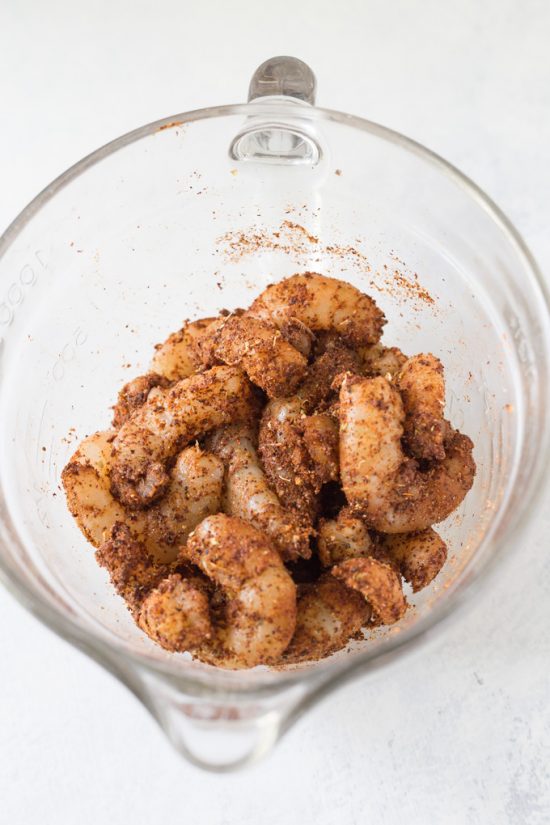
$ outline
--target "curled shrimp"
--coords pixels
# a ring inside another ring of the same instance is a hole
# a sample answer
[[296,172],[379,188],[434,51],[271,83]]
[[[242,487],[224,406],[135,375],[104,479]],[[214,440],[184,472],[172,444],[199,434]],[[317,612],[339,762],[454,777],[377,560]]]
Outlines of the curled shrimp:
[[318,553],[322,566],[328,568],[348,559],[360,557],[371,556],[374,548],[373,542],[366,526],[362,520],[353,514],[349,508],[344,507],[335,519],[324,519],[320,521],[318,532]]
[[295,560],[299,557],[309,558],[311,554],[309,543],[310,529],[300,521],[296,514],[283,508],[277,496],[269,486],[265,475],[261,467],[255,446],[255,439],[251,428],[244,425],[232,425],[215,431],[208,441],[209,448],[221,458],[225,465],[224,509],[228,515],[238,517],[247,521],[270,537],[285,561]]
[[[373,569],[363,570],[363,576],[372,584],[376,576],[383,581],[387,592],[397,594],[393,597],[393,603],[397,605],[398,615],[402,604],[400,578],[401,572],[400,565],[389,549],[379,537],[373,541],[364,522],[354,514],[349,507],[344,507],[335,519],[321,521],[318,531],[318,554],[322,567],[334,569],[346,562],[370,558],[385,566],[381,569],[377,563]],[[359,578],[355,576],[356,586],[371,603],[374,609],[380,598],[368,599],[369,591],[358,586]],[[383,624],[387,622],[374,610],[370,624]],[[386,566],[393,570],[398,579],[386,572]],[[347,585],[354,586],[351,579],[341,578]]]
[[170,651],[191,650],[209,639],[211,631],[207,587],[199,575],[182,565],[177,567],[157,564],[147,552],[144,544],[136,539],[127,525],[117,522],[113,527],[110,535],[95,553],[99,564],[107,570],[114,588],[125,601],[137,624],[156,642]]
[[405,412],[404,432],[407,444],[412,455],[417,458],[441,460],[445,458],[444,442],[449,433],[449,425],[442,416],[445,400],[445,387],[443,366],[438,358],[431,354],[420,354],[407,359],[397,374],[395,384],[401,395]]
[[169,472],[169,484],[166,492],[162,498],[146,510],[141,512],[145,514],[146,528],[144,538],[148,550],[158,562],[167,562],[173,560],[178,553],[180,545],[185,542],[190,532],[206,517],[219,511],[221,507],[224,469],[222,461],[216,456],[196,445],[185,449],[178,455],[174,466]]
[[256,406],[251,384],[239,368],[220,366],[177,382],[160,396],[146,401],[121,428],[114,440],[111,473],[111,487],[114,495],[128,507],[146,507],[165,493],[169,480],[166,462],[187,444],[218,426],[250,417]]
[[[105,534],[109,532],[116,522],[125,522],[129,516],[122,504],[113,497],[110,488],[110,468],[112,456],[112,442],[116,435],[115,429],[96,433],[83,440],[63,470],[61,478],[65,491],[69,509],[86,539],[97,548],[103,542]],[[138,534],[143,534],[145,518],[142,513],[136,513],[133,522]]]
[[443,412],[445,397],[445,387],[443,366],[438,358],[431,354],[421,354],[408,358],[397,347],[389,348],[378,343],[368,347],[359,349],[364,374],[371,376],[382,376],[394,383],[401,393],[405,411],[404,429],[406,442],[410,452],[415,458],[440,460],[445,457],[444,442],[450,431],[448,422],[443,418]]
[[319,413],[305,417],[302,422],[303,440],[307,451],[311,459],[318,485],[337,480],[339,476],[339,435],[337,421],[327,413]]
[[349,588],[330,574],[324,573],[315,583],[301,585],[297,607],[296,630],[281,659],[283,664],[294,664],[302,662],[319,660],[344,647],[352,637],[369,621],[371,614],[371,607],[360,594]]
[[111,493],[109,471],[112,458],[114,430],[94,434],[83,441],[61,474],[71,512],[84,535],[95,547],[99,546],[117,522],[125,524],[135,539],[144,543],[148,552],[158,562],[169,562],[178,554],[180,545],[196,525],[205,517],[218,511],[221,505],[223,477],[223,465],[219,458],[194,446],[181,451],[171,471],[168,488],[162,499],[146,510],[126,510]]
[[144,598],[150,590],[159,584],[169,571],[166,567],[156,564],[153,558],[147,552],[144,544],[137,539],[128,525],[117,521],[96,551],[96,558],[100,566],[107,570],[114,588],[123,599],[134,616],[138,615]]
[[306,359],[310,357],[315,340],[315,335],[310,329],[297,318],[291,317],[280,326],[280,331],[283,338],[303,355]]
[[407,608],[407,603],[403,594],[401,578],[392,566],[373,557],[349,558],[332,568],[331,574],[339,579],[348,587],[358,591],[368,601],[383,624],[393,624],[403,616]]
[[216,615],[212,610],[212,630],[210,639],[194,651],[196,656],[203,661],[223,667],[234,668],[251,667],[276,661],[288,645],[296,627],[296,588],[278,553],[267,537],[251,525],[241,519],[219,514],[207,518],[194,530],[187,543],[186,555],[226,596]]
[[220,321],[216,318],[205,318],[196,321],[187,323],[179,330],[173,333],[161,344],[155,346],[156,351],[151,362],[151,370],[155,373],[159,374],[172,381],[178,381],[194,374],[203,362],[203,340],[211,329]]
[[399,534],[385,535],[382,539],[384,547],[399,566],[403,578],[410,583],[414,592],[421,590],[433,581],[442,568],[447,558],[447,547],[445,542],[431,527],[420,532],[409,534]]
[[358,355],[340,337],[330,333],[326,333],[318,338],[316,355],[308,369],[304,380],[297,390],[296,395],[300,400],[303,412],[309,414],[321,407],[332,393],[336,377],[346,372],[359,372],[360,362]]
[[475,464],[472,457],[473,444],[467,436],[454,431],[446,441],[446,456],[442,461],[430,463],[429,468],[422,472],[414,460],[405,458],[401,444],[405,414],[399,392],[383,377],[367,378],[347,376],[342,385],[340,395],[340,469],[343,488],[348,501],[353,508],[364,515],[370,525],[379,531],[389,533],[412,532],[422,530],[446,518],[461,502],[472,485],[475,473]]
[[145,375],[139,376],[125,384],[118,394],[117,402],[113,409],[113,427],[118,430],[131,416],[137,409],[143,405],[153,391],[157,388],[161,390],[167,388],[170,384],[169,380],[163,376],[157,373],[152,372]]
[[259,452],[267,479],[284,507],[297,512],[307,521],[312,522],[317,514],[319,483],[312,460],[303,438],[302,423],[304,416],[300,399],[296,397],[271,400],[264,409],[259,427]]
[[165,649],[175,652],[193,651],[208,643],[212,635],[212,625],[210,615],[208,593],[201,580],[197,576],[185,577],[173,572],[164,578],[144,596],[136,616],[137,624],[147,635]]
[[385,317],[372,299],[350,284],[342,281],[315,273],[308,272],[303,274],[296,274],[266,288],[251,305],[249,314],[267,321],[271,320],[279,327],[292,318],[297,319],[314,332],[331,331],[336,333],[352,346],[364,346],[379,341]]
[[[327,476],[336,476],[334,445],[335,430],[325,418],[308,422],[307,416],[323,403],[330,393],[334,379],[339,373],[357,367],[357,356],[340,340],[333,337],[326,344],[324,351],[311,365],[303,382],[294,396],[271,400],[264,409],[259,427],[259,453],[269,482],[284,506],[296,510],[309,520],[313,520],[317,511],[319,491]],[[318,439],[320,427],[324,427],[325,433],[328,437],[325,455],[322,456]]]
[[396,347],[387,347],[378,342],[368,347],[364,347],[358,348],[358,354],[362,363],[362,370],[366,375],[373,376],[380,375],[386,377],[392,377],[396,375],[408,358]]
[[[96,552],[98,563],[107,569],[114,587],[125,600],[137,623],[152,639],[168,650],[178,652],[188,651],[204,662],[234,669],[269,663],[278,659],[293,635],[296,623],[296,589],[278,554],[266,537],[249,524],[239,519],[219,514],[206,518],[189,538],[184,558],[170,566],[155,565],[142,543],[135,540],[126,525],[115,525],[111,537]],[[222,598],[215,599],[214,587],[218,588]],[[198,566],[199,571],[193,572],[189,560]]]
[[211,350],[215,358],[230,366],[240,366],[250,379],[254,383],[266,392],[269,397],[276,397],[293,391],[305,375],[307,359],[283,337],[278,328],[272,322],[248,316],[247,313],[230,315],[217,326],[212,337]]

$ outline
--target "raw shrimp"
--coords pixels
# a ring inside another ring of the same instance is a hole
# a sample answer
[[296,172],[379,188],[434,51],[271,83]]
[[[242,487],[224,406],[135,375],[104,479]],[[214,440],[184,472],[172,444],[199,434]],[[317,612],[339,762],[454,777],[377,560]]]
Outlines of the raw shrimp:
[[146,527],[144,538],[148,550],[157,561],[166,562],[171,561],[177,555],[180,545],[185,542],[190,532],[207,516],[218,512],[221,507],[224,469],[222,461],[216,456],[195,446],[184,449],[179,455],[170,473],[170,481],[165,495],[151,507],[144,511],[136,511],[145,515]]
[[179,553],[179,544],[183,543],[193,528],[205,517],[218,511],[221,506],[223,475],[223,465],[219,458],[196,447],[190,447],[182,451],[170,473],[169,485],[163,498],[147,510],[128,510],[111,494],[109,472],[112,457],[114,431],[95,433],[83,441],[61,474],[70,510],[86,538],[97,548],[117,521],[127,525],[135,539],[144,543],[148,552],[158,562],[169,562]]
[[391,566],[372,557],[350,558],[332,568],[331,574],[342,581],[346,586],[358,591],[368,601],[383,624],[392,624],[401,619],[407,608],[407,603],[403,594],[401,578]]
[[364,373],[369,376],[383,376],[398,388],[402,396],[405,412],[404,432],[409,452],[416,458],[441,460],[445,457],[444,442],[450,431],[450,426],[443,416],[445,394],[444,371],[440,360],[431,354],[421,354],[408,358],[397,348],[388,348],[379,343],[372,346],[358,350],[362,363]]
[[344,343],[340,337],[329,333],[323,335],[318,342],[316,356],[309,368],[303,382],[297,390],[297,395],[300,400],[304,412],[310,413],[319,408],[332,392],[335,379],[341,374],[348,372],[356,373],[360,371],[360,361],[358,355]]
[[311,523],[317,514],[317,501],[320,484],[310,455],[303,438],[303,423],[304,415],[300,398],[296,396],[288,398],[276,399],[268,403],[264,409],[259,427],[259,452],[267,479],[283,506],[299,513],[302,518]]
[[411,532],[422,530],[446,518],[461,502],[472,485],[475,472],[475,464],[472,457],[473,444],[468,437],[457,432],[452,432],[445,444],[446,456],[442,461],[432,463],[422,472],[415,461],[404,456],[401,443],[405,415],[401,398],[397,390],[383,377],[369,378],[346,376],[340,392],[340,469],[343,488],[350,505],[364,516],[372,527],[382,532],[392,533]]
[[117,593],[123,597],[129,609],[134,616],[138,615],[143,600],[147,593],[164,579],[170,570],[166,567],[156,564],[153,558],[147,552],[144,544],[136,539],[130,527],[122,522],[115,522],[107,538],[99,547],[96,552],[96,558],[100,566],[104,567],[108,572],[112,583]]
[[145,528],[145,517],[143,513],[128,514],[120,502],[115,499],[110,490],[110,478],[109,473],[112,455],[112,442],[116,435],[115,429],[96,433],[83,440],[64,469],[61,476],[67,499],[69,509],[87,540],[97,547],[103,542],[105,536],[117,521],[124,522],[133,519],[133,527],[140,536]]
[[396,347],[387,347],[380,343],[377,343],[368,347],[361,347],[357,351],[362,363],[363,372],[367,375],[371,376],[380,375],[386,377],[392,377],[396,375],[408,358]]
[[394,569],[396,573],[400,573],[399,565],[379,537],[372,538],[364,522],[348,507],[343,507],[335,519],[321,519],[318,528],[318,555],[322,566],[328,568],[350,559],[369,557],[388,565]]
[[170,381],[162,375],[152,372],[145,375],[137,377],[127,383],[119,392],[117,402],[113,409],[114,411],[112,426],[118,430],[133,413],[137,409],[143,405],[154,388],[166,389],[170,384]]
[[123,597],[137,624],[155,641],[168,650],[191,650],[209,639],[211,631],[207,586],[198,573],[193,573],[189,567],[159,565],[148,555],[144,544],[136,540],[127,525],[116,522],[109,539],[102,544],[96,553],[97,562],[108,571],[112,584],[119,595]]
[[401,394],[405,413],[404,432],[407,444],[412,455],[420,459],[434,459],[441,460],[445,458],[444,442],[449,433],[450,426],[443,416],[445,397],[445,386],[443,364],[433,354],[420,354],[407,359],[397,374],[395,384]]
[[372,299],[348,283],[316,273],[307,272],[303,274],[297,274],[269,286],[264,291],[252,304],[249,310],[249,314],[267,321],[270,320],[280,327],[290,319],[297,319],[314,332],[329,330],[336,333],[352,346],[356,347],[375,343],[379,340],[385,320],[383,314]]
[[192,322],[186,323],[183,328],[173,333],[161,344],[155,346],[156,351],[151,362],[151,370],[163,376],[171,381],[178,381],[195,373],[203,363],[202,340],[210,329],[220,321],[216,318],[205,318]]
[[278,328],[271,322],[248,316],[248,314],[230,315],[217,327],[213,336],[211,348],[215,358],[224,363],[233,366],[240,366],[250,379],[254,383],[265,391],[269,397],[276,397],[293,391],[304,377],[308,360],[284,338]]
[[165,578],[145,596],[136,617],[138,625],[155,641],[167,650],[177,652],[187,651],[192,652],[208,642],[212,634],[212,627],[209,608],[208,593],[198,577],[184,577],[174,572]]
[[309,558],[311,554],[309,542],[310,529],[299,520],[295,513],[284,509],[276,495],[269,486],[265,475],[261,467],[254,443],[254,435],[251,429],[245,425],[231,425],[215,432],[208,440],[208,447],[221,458],[226,467],[225,480],[224,509],[228,515],[240,517],[268,535],[272,540],[285,561],[295,560],[299,557]]
[[386,535],[381,538],[384,546],[399,566],[401,573],[406,581],[410,583],[415,593],[430,584],[440,571],[447,558],[447,547],[444,541],[431,527],[421,532],[409,534],[400,534]]
[[339,480],[339,438],[338,425],[335,419],[327,413],[318,413],[304,418],[302,423],[303,437],[304,444],[313,464],[314,472],[319,484]]
[[185,555],[218,587],[224,591],[225,601],[217,613],[212,611],[212,635],[210,640],[195,651],[198,658],[208,663],[231,668],[251,667],[276,661],[288,645],[296,627],[296,588],[279,555],[267,537],[251,525],[241,519],[219,514],[207,518],[198,526],[188,540]]
[[[310,520],[316,516],[318,493],[327,473],[326,461],[320,458],[317,448],[317,460],[308,448],[306,432],[309,428],[310,446],[315,450],[318,445],[313,444],[314,430],[317,422],[312,425],[307,423],[307,414],[313,412],[330,394],[333,380],[340,373],[358,367],[357,355],[332,335],[327,341],[323,353],[311,364],[305,379],[294,396],[272,400],[265,406],[261,419],[259,433],[259,452],[268,480],[284,506],[297,510]],[[329,454],[330,450],[331,441],[326,447]],[[325,429],[331,426],[325,422]],[[329,472],[335,472],[334,466]]]
[[280,326],[280,331],[284,339],[308,359],[310,357],[315,340],[315,335],[308,327],[296,318],[291,317]]
[[344,507],[339,513],[336,519],[321,519],[318,530],[318,552],[322,566],[328,568],[347,559],[372,555],[374,545],[367,528],[363,521],[352,513],[349,508]]
[[182,447],[218,426],[250,417],[257,406],[252,388],[243,372],[239,368],[220,366],[178,382],[158,397],[145,403],[123,426],[115,438],[111,471],[111,487],[114,495],[128,507],[145,507],[163,494],[169,482],[166,464]]
[[281,663],[290,664],[318,660],[344,647],[350,639],[355,634],[368,622],[372,612],[369,603],[357,592],[347,587],[332,575],[325,573],[314,583],[302,585],[298,599],[295,634],[282,656]]

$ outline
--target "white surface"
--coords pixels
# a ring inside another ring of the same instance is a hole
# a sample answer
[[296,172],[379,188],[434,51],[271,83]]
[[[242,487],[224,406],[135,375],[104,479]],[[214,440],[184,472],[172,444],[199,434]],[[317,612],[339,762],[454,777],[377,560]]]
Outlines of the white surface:
[[[44,629],[4,593],[0,602],[0,822],[15,825],[175,824],[196,822],[220,825],[332,825],[336,823],[540,825],[550,822],[550,520],[546,512],[532,527],[531,534],[492,590],[436,647],[371,681],[347,687],[307,716],[264,764],[239,776],[219,777],[202,774],[181,762],[134,698],[101,669]],[[4,227],[35,193],[66,167],[107,140],[143,122],[195,107],[244,99],[251,71],[265,58],[280,53],[295,54],[310,63],[319,78],[319,103],[369,117],[411,135],[450,159],[489,192],[518,226],[546,272],[550,274],[550,60],[548,54],[550,6],[546,0],[458,0],[392,0],[341,2],[276,0],[270,21],[266,4],[250,0],[223,3],[128,0],[96,2],[5,0],[0,6],[0,66],[2,113],[0,133],[0,227]]]

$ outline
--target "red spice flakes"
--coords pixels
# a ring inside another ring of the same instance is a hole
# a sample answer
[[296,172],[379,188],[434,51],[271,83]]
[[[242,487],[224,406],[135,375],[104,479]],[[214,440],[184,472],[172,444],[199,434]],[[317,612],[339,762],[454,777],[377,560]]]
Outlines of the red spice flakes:
[[417,273],[413,273],[411,277],[407,278],[400,270],[395,269],[393,273],[393,278],[397,287],[408,293],[411,298],[416,298],[430,304],[434,304],[434,299],[430,294],[419,282]]
[[[359,249],[351,245],[340,245],[335,243],[323,244],[320,239],[299,223],[285,219],[276,231],[267,231],[258,226],[252,226],[244,230],[226,233],[217,239],[219,250],[228,263],[239,263],[244,256],[269,251],[278,251],[288,256],[299,260],[301,256],[306,256],[309,266],[313,262],[322,262],[323,257],[329,257],[336,263],[342,264],[339,270],[345,278],[346,273],[353,269],[363,275],[369,275],[369,286],[380,293],[388,295],[397,300],[406,302],[408,309],[419,310],[421,303],[435,306],[434,298],[420,282],[417,273],[409,273],[405,263],[392,252],[389,257],[394,261],[393,268],[384,263],[380,270],[374,272],[366,255]],[[285,214],[296,211],[289,207]]]
[[294,230],[303,234],[308,241],[313,244],[319,244],[319,238],[311,234],[302,226],[296,223],[294,223],[288,220],[284,220],[282,226],[286,227],[291,230]]
[[159,127],[157,131],[161,131],[177,127],[184,125],[184,121],[173,121]]

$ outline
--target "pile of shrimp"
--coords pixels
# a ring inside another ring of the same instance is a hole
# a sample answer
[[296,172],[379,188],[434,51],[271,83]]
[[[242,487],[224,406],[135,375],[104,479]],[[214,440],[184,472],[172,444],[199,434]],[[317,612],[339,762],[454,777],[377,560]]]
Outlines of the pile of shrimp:
[[348,283],[314,273],[303,273],[268,286],[249,307],[187,323],[156,348],[148,373],[132,380],[120,390],[111,428],[84,439],[62,473],[69,509],[140,628],[167,651],[185,652],[210,665],[234,669],[263,665],[282,666],[317,660],[343,648],[367,629],[400,621],[408,607],[403,581],[416,593],[431,583],[447,560],[447,547],[432,526],[446,519],[460,504],[474,482],[473,442],[444,418],[445,386],[442,362],[431,353],[406,356],[399,349],[380,344],[385,317],[372,299]]

